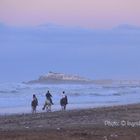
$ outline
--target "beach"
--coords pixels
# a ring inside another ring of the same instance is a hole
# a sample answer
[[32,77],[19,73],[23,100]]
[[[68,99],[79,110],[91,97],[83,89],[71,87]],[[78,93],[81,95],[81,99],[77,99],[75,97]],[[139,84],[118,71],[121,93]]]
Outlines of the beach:
[[140,0],[75,0],[56,0],[52,1],[48,0],[26,0],[22,1],[16,0],[0,0],[0,69],[0,140],[140,140],[140,63],[139,65],[140,56]]
[[84,109],[64,111],[49,112],[33,114],[22,114],[4,115],[0,116],[0,140],[37,140],[39,139],[44,140],[48,139],[49,140],[60,140],[58,139],[65,140],[107,140],[136,140],[140,139],[140,133],[139,135],[140,125],[140,104],[134,104],[130,105],[124,105],[108,107],[101,107],[90,109]]

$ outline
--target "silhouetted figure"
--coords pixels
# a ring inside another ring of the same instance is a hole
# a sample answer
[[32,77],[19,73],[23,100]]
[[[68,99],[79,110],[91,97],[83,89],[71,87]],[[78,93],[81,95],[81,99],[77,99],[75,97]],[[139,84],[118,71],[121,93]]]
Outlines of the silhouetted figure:
[[52,97],[52,96],[49,91],[46,93],[46,98],[51,101],[50,102],[53,106]]
[[53,105],[52,98],[51,100],[52,96],[49,91],[46,93],[46,100],[44,105],[42,109],[43,110],[45,110],[46,107],[46,111],[49,111],[50,113],[51,109],[51,105]]
[[66,106],[68,103],[68,101],[67,96],[66,96],[64,91],[63,90],[62,97],[60,100],[60,103],[62,110],[66,110]]
[[33,99],[31,103],[32,111],[32,113],[36,113],[36,108],[38,105],[38,100],[35,94],[33,94]]

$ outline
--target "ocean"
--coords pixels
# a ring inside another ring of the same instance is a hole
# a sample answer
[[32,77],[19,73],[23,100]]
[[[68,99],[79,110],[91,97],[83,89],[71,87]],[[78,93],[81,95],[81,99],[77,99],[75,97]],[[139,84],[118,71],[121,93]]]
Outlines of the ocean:
[[60,104],[61,94],[64,90],[68,98],[68,104],[67,109],[73,109],[90,108],[106,106],[119,105],[138,103],[140,102],[140,85],[119,85],[115,84],[111,85],[62,85],[29,85],[18,83],[2,83],[4,84],[0,84],[0,114],[2,115],[6,114],[23,113],[27,113],[31,112],[31,105],[32,95],[36,93],[37,99],[38,97],[39,104],[37,108],[37,112],[43,112],[42,109],[43,106],[45,101],[45,95],[48,90],[50,91],[50,92],[53,96],[52,101],[53,99],[54,104],[52,107],[52,111],[60,110],[61,109]]

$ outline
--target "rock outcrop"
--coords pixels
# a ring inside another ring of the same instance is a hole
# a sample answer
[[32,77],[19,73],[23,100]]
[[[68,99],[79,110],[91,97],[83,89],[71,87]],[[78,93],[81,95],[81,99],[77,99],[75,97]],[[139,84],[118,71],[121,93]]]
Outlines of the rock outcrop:
[[58,73],[50,72],[46,75],[44,75],[40,76],[37,80],[34,80],[26,82],[26,84],[38,84],[36,83],[41,84],[88,84],[92,82],[93,81],[86,78],[81,77],[76,75],[70,75],[62,73]]

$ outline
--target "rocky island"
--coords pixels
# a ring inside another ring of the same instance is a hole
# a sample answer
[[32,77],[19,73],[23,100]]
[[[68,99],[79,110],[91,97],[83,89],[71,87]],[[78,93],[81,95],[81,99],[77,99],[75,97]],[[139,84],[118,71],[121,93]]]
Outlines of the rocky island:
[[140,80],[117,80],[107,79],[103,79],[93,80],[86,78],[76,75],[69,74],[59,73],[53,72],[49,72],[49,73],[45,75],[41,75],[38,79],[29,81],[27,82],[22,82],[25,84],[90,84],[105,85],[109,85],[113,84],[120,85],[140,85]]
[[93,82],[93,81],[87,78],[83,78],[83,77],[77,75],[73,75],[61,73],[49,72],[48,74],[40,76],[37,80],[32,80],[24,83],[29,84],[89,84]]

